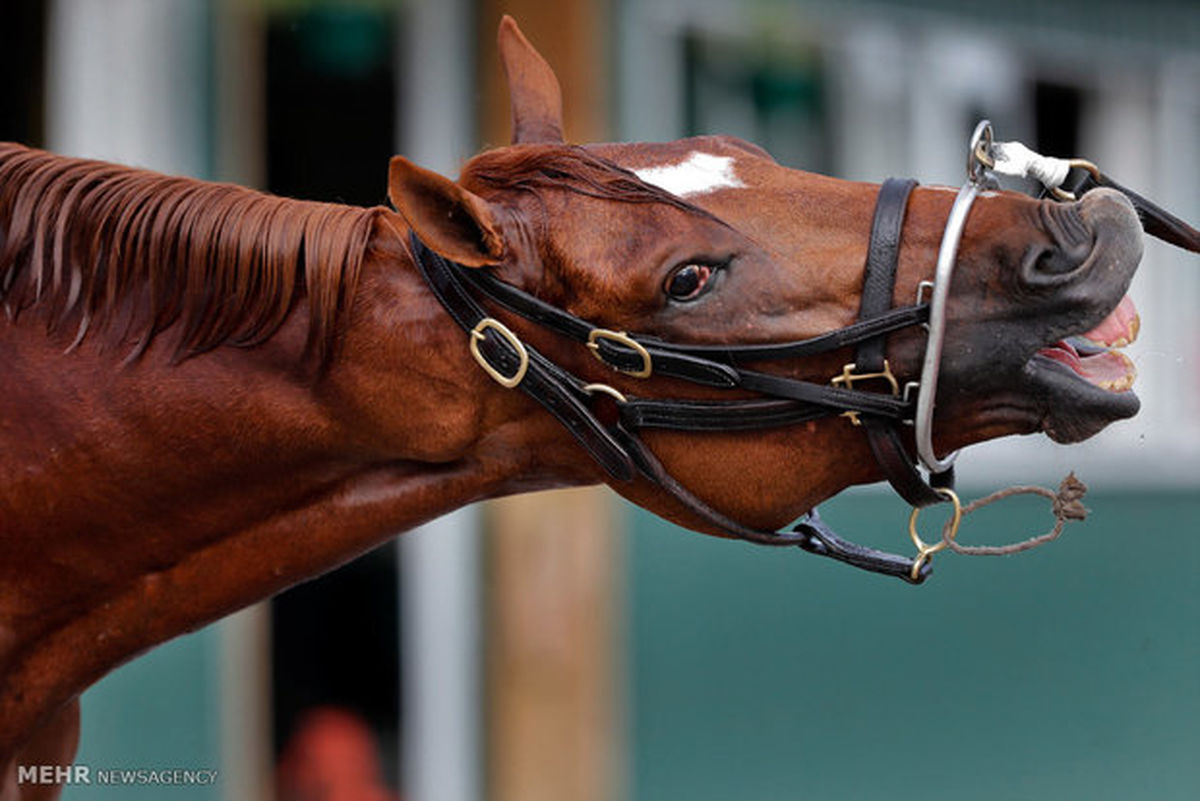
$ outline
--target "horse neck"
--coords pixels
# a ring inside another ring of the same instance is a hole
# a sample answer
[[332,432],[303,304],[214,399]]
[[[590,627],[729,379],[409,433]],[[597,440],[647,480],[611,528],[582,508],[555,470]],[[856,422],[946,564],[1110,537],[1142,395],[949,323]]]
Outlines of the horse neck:
[[[0,469],[20,484],[20,463],[30,467],[44,485],[58,479],[77,487],[101,476],[78,461],[86,457],[146,498],[120,498],[126,508],[140,512],[126,523],[145,527],[158,511],[180,510],[279,484],[298,494],[312,493],[308,480],[322,486],[379,465],[443,474],[448,466],[478,460],[478,450],[497,450],[490,432],[517,417],[510,399],[483,405],[491,389],[467,354],[463,337],[427,289],[405,245],[406,230],[398,216],[385,214],[374,225],[355,298],[341,322],[343,341],[324,369],[305,362],[307,308],[297,308],[267,343],[248,349],[225,347],[173,364],[170,330],[133,363],[123,366],[121,349],[89,339],[65,356],[60,342],[45,336],[35,308],[0,337],[16,390],[0,400],[13,417],[29,422],[25,437],[5,436],[5,446],[13,455]],[[495,492],[495,468],[474,495]],[[42,462],[45,452],[56,454],[61,470]],[[93,528],[92,507],[75,510]],[[436,514],[463,502],[455,493]],[[58,515],[66,525],[72,510],[58,506]],[[395,521],[398,528],[412,523],[406,514]],[[522,444],[510,439],[504,444],[511,449]]]
[[0,421],[21,421],[3,432],[0,486],[0,687],[45,687],[45,693],[0,694],[0,748],[32,722],[132,655],[336,566],[410,527],[477,499],[533,488],[595,480],[563,466],[580,461],[553,422],[517,394],[493,388],[471,360],[460,332],[429,294],[396,233],[379,225],[339,346],[320,378],[298,376],[294,367],[305,340],[304,314],[299,309],[265,345],[245,350],[227,347],[173,365],[154,345],[132,365],[120,367],[123,355],[87,341],[66,357],[35,320],[25,319],[0,331],[0,353],[10,380],[0,397]]

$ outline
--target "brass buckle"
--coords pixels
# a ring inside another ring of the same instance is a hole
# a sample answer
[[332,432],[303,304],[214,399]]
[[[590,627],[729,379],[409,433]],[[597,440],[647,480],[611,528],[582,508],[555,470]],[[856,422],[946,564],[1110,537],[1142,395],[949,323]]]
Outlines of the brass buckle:
[[[843,386],[847,389],[853,389],[856,381],[883,379],[889,383],[892,396],[900,396],[900,390],[898,381],[890,368],[889,362],[885,359],[883,363],[883,368],[881,372],[859,374],[854,372],[857,368],[855,363],[844,364],[841,374],[831,379],[830,383],[834,386]],[[848,410],[840,415],[848,418],[854,426],[860,426],[859,412]]]
[[992,152],[994,141],[994,134],[990,121],[982,120],[976,127],[971,139],[967,162],[967,169],[968,179],[973,183],[978,183],[983,180],[985,171],[994,168],[995,164]]
[[593,383],[582,386],[582,390],[589,395],[593,395],[599,393],[607,395],[622,406],[628,402],[626,396],[618,390],[609,385],[600,383]]
[[[1087,160],[1078,158],[1066,160],[1070,167],[1082,169],[1090,173],[1095,180],[1099,183],[1101,175],[1099,168],[1093,163]],[[1059,187],[1054,187],[1050,189],[1051,194],[1058,200],[1066,202],[1072,202],[1078,199],[1074,193],[1063,190]]]
[[935,491],[953,504],[952,516],[947,529],[940,540],[933,544],[928,544],[923,541],[918,532],[916,526],[921,507],[914,507],[911,513],[908,527],[910,537],[917,548],[918,553],[912,567],[911,576],[914,581],[919,578],[920,572],[925,563],[929,561],[933,554],[946,548],[949,542],[955,539],[960,526],[963,514],[962,504],[957,494],[951,489],[939,487],[934,487]]
[[[526,374],[529,364],[528,350],[512,331],[501,322],[493,318],[484,318],[470,332],[469,347],[471,354],[488,375],[505,388],[514,388],[520,383]],[[488,362],[479,349],[479,343],[485,339],[485,331],[489,328],[496,331],[518,354],[519,366],[512,376],[505,376]]]
[[[652,373],[652,359],[646,348],[623,332],[619,332],[601,328],[591,329],[588,335],[587,346],[598,360],[610,368],[622,373],[638,378],[648,378]],[[622,369],[608,362],[601,356],[599,343],[600,339],[606,339],[617,343],[633,350],[641,357],[643,363],[641,367],[635,370]]]

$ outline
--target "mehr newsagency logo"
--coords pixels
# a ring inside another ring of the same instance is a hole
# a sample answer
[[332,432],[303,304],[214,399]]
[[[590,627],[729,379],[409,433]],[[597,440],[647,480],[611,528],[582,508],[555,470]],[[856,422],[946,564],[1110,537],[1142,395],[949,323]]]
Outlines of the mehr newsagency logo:
[[39,765],[18,765],[17,772],[18,784],[57,785],[95,785],[128,786],[140,785],[175,786],[211,785],[216,783],[218,771],[214,769],[202,769],[167,767],[163,768],[98,768],[87,765],[74,764],[64,765],[43,764]]

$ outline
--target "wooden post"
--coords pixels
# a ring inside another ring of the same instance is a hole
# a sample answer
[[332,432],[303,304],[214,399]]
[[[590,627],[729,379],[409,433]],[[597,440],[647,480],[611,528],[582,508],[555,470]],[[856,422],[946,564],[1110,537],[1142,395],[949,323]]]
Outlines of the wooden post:
[[[487,546],[487,767],[489,801],[608,801],[620,792],[619,770],[616,624],[619,549],[613,498],[606,488],[592,488],[520,496],[490,504]],[[480,78],[484,96],[481,126],[485,146],[505,145],[510,139],[509,97],[494,45],[500,15],[509,13],[556,71],[564,92],[564,129],[568,141],[596,141],[608,138],[607,0],[484,0],[481,18]]]
[[[263,601],[220,621],[220,747],[222,799],[229,801],[245,798],[271,798],[275,797],[272,734],[271,602]],[[265,10],[259,5],[230,0],[217,0],[212,12],[214,58],[212,64],[214,82],[212,179],[265,188]]]
[[482,0],[481,15],[479,75],[483,96],[483,106],[480,121],[485,146],[499,146],[510,142],[509,95],[497,53],[496,36],[501,15],[508,14],[516,20],[523,33],[554,69],[563,91],[564,131],[568,142],[606,141],[611,135],[609,116],[609,76],[612,71],[608,55],[608,23],[611,12],[609,0],[561,0],[551,3],[540,0]]
[[489,562],[488,711],[488,780],[490,801],[604,801],[616,797],[618,769],[614,642],[614,593],[617,540],[612,525],[612,502],[605,492],[590,488],[516,497],[490,506],[491,529],[486,553]]

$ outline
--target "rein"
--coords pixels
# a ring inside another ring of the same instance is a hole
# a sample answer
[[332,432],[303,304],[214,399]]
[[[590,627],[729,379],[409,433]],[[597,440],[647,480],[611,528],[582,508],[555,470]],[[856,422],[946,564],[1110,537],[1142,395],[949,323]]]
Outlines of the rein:
[[[971,205],[982,189],[995,186],[992,171],[1036,177],[1061,200],[1075,199],[1062,186],[1074,169],[1081,166],[1094,185],[1112,186],[1131,196],[1144,219],[1159,220],[1177,242],[1200,243],[1196,230],[1106,178],[1089,163],[1047,159],[1031,152],[1021,165],[1011,157],[1018,143],[992,143],[990,123],[983,121],[971,139],[967,180],[953,204],[942,240],[934,282],[923,282],[913,304],[891,308],[904,218],[915,180],[889,179],[881,186],[874,213],[857,322],[804,340],[756,345],[709,345],[680,343],[599,327],[480,271],[444,259],[411,234],[409,243],[416,265],[440,303],[468,337],[469,350],[482,369],[501,386],[522,391],[552,413],[614,480],[629,481],[639,476],[658,486],[687,509],[727,535],[763,545],[790,546],[913,583],[921,583],[931,574],[931,555],[944,548],[969,551],[953,542],[964,509],[952,488],[954,454],[939,460],[932,447],[932,416],[946,322],[945,306],[958,245]],[[709,432],[756,430],[792,425],[837,414],[864,430],[875,459],[890,484],[914,509],[909,528],[919,553],[912,558],[868,548],[841,538],[812,509],[789,531],[750,528],[708,505],[674,478],[638,435],[643,428]],[[476,297],[485,298],[561,336],[582,344],[609,369],[637,378],[667,376],[710,387],[749,390],[765,397],[729,401],[647,398],[623,393],[608,384],[586,382],[550,360],[489,313]],[[825,385],[749,369],[743,365],[823,354],[855,345],[855,359]],[[901,387],[885,357],[886,334],[915,325],[925,325],[929,332],[920,380]],[[920,508],[949,500],[955,511],[939,542],[925,544],[915,532],[916,517]],[[906,422],[914,424],[919,462],[909,455],[899,431]],[[860,390],[855,384],[870,381],[888,391]],[[1079,193],[1093,187],[1076,182]]]

